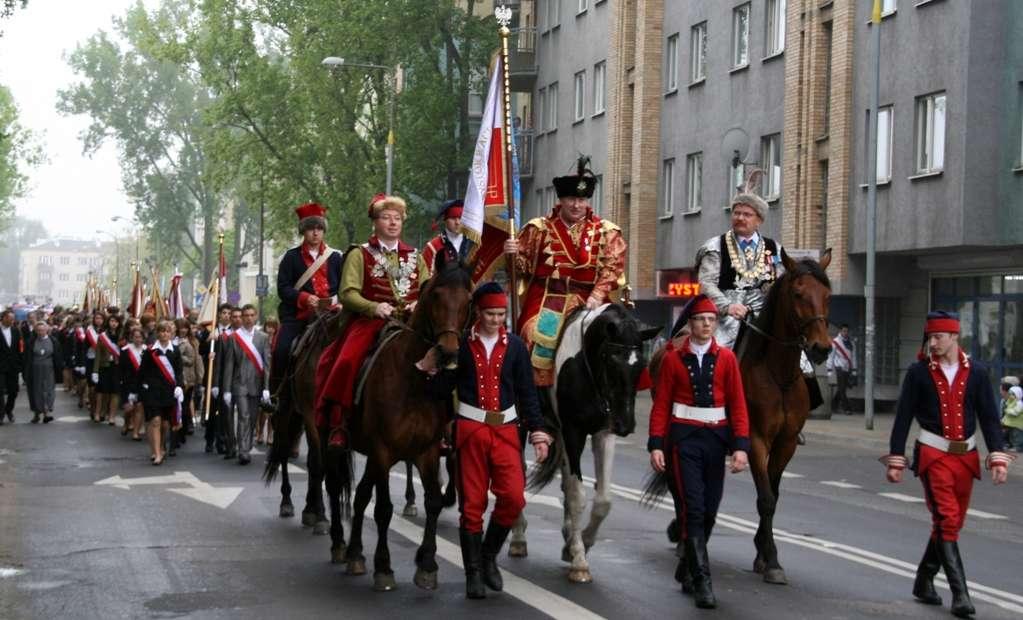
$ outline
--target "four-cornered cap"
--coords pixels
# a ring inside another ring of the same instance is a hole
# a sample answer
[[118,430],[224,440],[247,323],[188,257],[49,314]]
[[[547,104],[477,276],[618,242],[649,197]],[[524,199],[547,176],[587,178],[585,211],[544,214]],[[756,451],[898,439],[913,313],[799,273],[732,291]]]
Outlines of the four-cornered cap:
[[458,218],[462,216],[464,205],[463,200],[459,199],[451,200],[444,203],[438,213],[437,219]]
[[593,196],[596,185],[596,176],[588,167],[590,160],[589,156],[581,156],[577,161],[576,174],[553,178],[553,184],[558,198],[572,197],[589,198]]
[[294,209],[300,221],[309,217],[325,217],[326,213],[326,208],[317,203],[306,203]]
[[927,314],[924,333],[927,335],[940,332],[960,334],[960,327],[959,318],[956,313],[943,311],[934,311]]
[[478,309],[482,310],[500,308],[507,308],[508,300],[503,288],[497,282],[488,282],[479,286],[473,294],[473,302]]

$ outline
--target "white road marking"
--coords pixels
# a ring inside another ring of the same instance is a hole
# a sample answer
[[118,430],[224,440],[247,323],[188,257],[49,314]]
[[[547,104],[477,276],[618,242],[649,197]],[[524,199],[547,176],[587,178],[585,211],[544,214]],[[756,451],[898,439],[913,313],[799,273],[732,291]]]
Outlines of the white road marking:
[[25,572],[24,570],[13,568],[4,567],[0,567],[0,578],[9,578],[14,577],[21,574]]
[[900,493],[894,492],[886,492],[884,493],[878,493],[879,496],[885,497],[899,501],[911,503],[924,503],[925,499]]
[[186,497],[224,509],[230,506],[245,488],[243,487],[215,487],[200,480],[190,472],[177,471],[170,475],[164,475],[134,478],[123,478],[117,475],[95,482],[94,485],[103,486],[111,486],[118,489],[129,490],[134,486],[169,485],[188,485],[183,488],[172,488],[166,490]]
[[971,508],[967,510],[967,514],[971,516],[983,519],[998,520],[1006,520],[1009,518],[1002,515],[991,513],[976,509]]
[[[501,570],[504,581],[503,591],[535,609],[556,619],[575,620],[597,620],[603,617],[559,595],[540,587],[502,567]],[[422,542],[423,529],[413,522],[395,514],[390,526],[392,530],[415,544]],[[460,547],[439,536],[436,540],[437,546],[437,556],[461,569],[463,567]],[[372,503],[365,510],[372,513]]]
[[785,470],[782,474],[782,478],[788,478],[793,479],[804,478],[805,476],[804,475],[786,471]]
[[829,480],[827,481],[821,481],[820,484],[839,488],[848,489],[858,489],[863,488],[859,485],[842,481],[833,481]]
[[88,421],[89,418],[83,417],[65,416],[55,418],[55,421],[65,423],[75,423]]

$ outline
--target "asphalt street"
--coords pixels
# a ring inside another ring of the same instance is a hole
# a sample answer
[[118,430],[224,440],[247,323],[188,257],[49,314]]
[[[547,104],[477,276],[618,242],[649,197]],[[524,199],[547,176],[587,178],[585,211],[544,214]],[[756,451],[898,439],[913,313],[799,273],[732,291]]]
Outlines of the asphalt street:
[[[638,402],[640,434],[619,442],[614,479],[614,506],[590,555],[593,584],[569,584],[560,556],[562,516],[557,482],[528,503],[529,558],[501,558],[507,588],[483,601],[465,600],[455,509],[442,513],[439,532],[440,588],[426,592],[413,585],[413,559],[423,519],[394,516],[389,540],[399,589],[389,593],[373,592],[371,576],[353,577],[329,562],[329,538],[315,536],[296,519],[278,519],[279,491],[260,482],[261,454],[247,468],[204,453],[197,436],[162,467],[151,467],[145,444],[130,442],[109,426],[91,423],[67,393],[58,392],[57,420],[48,425],[32,425],[21,393],[16,424],[0,426],[0,618],[240,618],[244,617],[443,618],[642,618],[646,617],[789,618],[946,618],[949,595],[939,578],[945,608],[926,607],[914,602],[909,588],[930,527],[919,484],[913,478],[898,486],[885,483],[877,452],[854,444],[814,441],[799,450],[784,481],[776,524],[780,556],[791,585],[772,587],[751,571],[756,520],[754,487],[748,473],[727,477],[722,512],[709,547],[719,610],[699,613],[673,582],[674,555],[663,531],[672,514],[665,506],[646,509],[636,501],[649,467],[645,447],[647,399]],[[1008,485],[995,488],[987,479],[975,486],[973,509],[960,542],[979,618],[1023,617],[1023,509],[1018,472],[1012,471]],[[404,484],[402,468],[396,468],[391,492],[399,512]],[[301,511],[306,476],[294,476],[296,508]],[[369,558],[377,535],[370,518],[364,537]]]

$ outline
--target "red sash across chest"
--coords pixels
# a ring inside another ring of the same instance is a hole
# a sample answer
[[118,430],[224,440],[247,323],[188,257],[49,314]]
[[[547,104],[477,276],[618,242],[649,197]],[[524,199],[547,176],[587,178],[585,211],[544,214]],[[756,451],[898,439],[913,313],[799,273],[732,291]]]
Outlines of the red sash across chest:
[[145,351],[145,346],[137,353],[132,347],[128,346],[126,349],[128,354],[128,358],[136,373],[140,369],[142,358],[141,356],[143,351]]
[[80,327],[75,327],[75,336],[78,341],[82,341],[86,340],[85,330]]
[[[328,276],[328,260],[322,264],[309,280],[312,286],[314,294],[319,297],[330,297],[330,290]],[[304,264],[308,269],[315,261],[315,260],[304,243],[300,249],[300,254]],[[326,244],[321,244],[318,255],[329,250]]]
[[233,337],[240,348],[249,360],[258,371],[261,376],[264,371],[264,364],[261,354],[255,348],[252,342],[242,336],[239,331],[235,331]]
[[91,326],[85,330],[85,335],[88,342],[90,348],[95,348],[97,344],[98,340],[98,335],[95,329]]
[[116,360],[120,354],[120,348],[113,341],[106,332],[99,335],[99,342]]
[[177,386],[172,363],[166,354],[158,354],[156,349],[151,349],[150,354],[152,358],[164,379],[170,386]]

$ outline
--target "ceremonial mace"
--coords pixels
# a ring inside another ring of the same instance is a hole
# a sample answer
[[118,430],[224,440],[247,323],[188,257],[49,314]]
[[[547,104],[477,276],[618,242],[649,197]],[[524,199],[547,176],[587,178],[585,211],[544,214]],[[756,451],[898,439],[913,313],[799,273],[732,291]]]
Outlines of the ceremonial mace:
[[[517,231],[515,214],[514,173],[513,169],[514,145],[511,134],[512,130],[509,66],[509,54],[508,39],[511,33],[509,28],[512,18],[512,10],[503,4],[494,10],[495,17],[500,26],[499,33],[501,40],[501,66],[503,82],[503,129],[502,133],[505,149],[505,189],[509,226],[509,238],[515,238]],[[519,299],[515,263],[516,255],[506,255],[506,267],[509,279],[509,289],[511,305],[511,318],[512,330],[516,329],[518,321]]]

